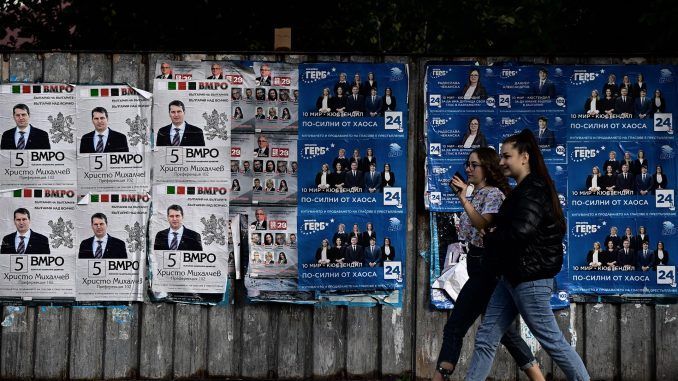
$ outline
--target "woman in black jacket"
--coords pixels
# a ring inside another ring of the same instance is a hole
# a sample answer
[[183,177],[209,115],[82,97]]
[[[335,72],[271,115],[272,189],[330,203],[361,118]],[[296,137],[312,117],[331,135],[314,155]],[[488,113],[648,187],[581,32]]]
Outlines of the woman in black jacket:
[[543,157],[532,132],[527,129],[506,139],[501,146],[501,166],[505,175],[515,178],[517,185],[508,195],[495,218],[496,225],[485,234],[484,241],[488,256],[494,257],[500,279],[488,305],[485,316],[476,336],[475,348],[466,380],[485,380],[490,372],[497,347],[502,336],[520,314],[534,336],[563,372],[568,380],[590,380],[589,376],[581,359],[564,337],[551,310],[550,299],[554,289],[554,277],[560,272],[563,262],[563,249],[562,242],[566,229],[566,223],[554,184],[544,163]]

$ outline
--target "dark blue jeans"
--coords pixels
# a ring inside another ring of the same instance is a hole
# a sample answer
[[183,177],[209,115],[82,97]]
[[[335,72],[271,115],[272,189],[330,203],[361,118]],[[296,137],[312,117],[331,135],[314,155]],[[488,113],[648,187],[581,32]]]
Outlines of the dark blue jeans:
[[[437,363],[446,362],[456,365],[459,359],[464,337],[468,330],[478,317],[484,312],[497,284],[497,278],[490,271],[483,268],[482,260],[477,259],[484,257],[484,249],[471,246],[467,261],[469,278],[460,292],[450,316],[444,328],[443,342]],[[522,371],[536,364],[536,360],[532,352],[513,325],[505,333],[501,339],[501,343],[505,346]]]

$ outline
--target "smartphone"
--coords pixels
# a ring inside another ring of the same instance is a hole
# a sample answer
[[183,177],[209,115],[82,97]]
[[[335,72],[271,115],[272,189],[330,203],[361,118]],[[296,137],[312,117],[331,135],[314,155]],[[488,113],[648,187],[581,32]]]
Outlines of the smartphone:
[[[452,178],[450,181],[450,185],[453,189],[454,193],[459,193],[461,190],[461,188],[457,187],[452,184]],[[453,177],[455,177],[455,176],[459,178],[463,181],[465,182],[465,180],[462,174],[458,171],[456,171]]]

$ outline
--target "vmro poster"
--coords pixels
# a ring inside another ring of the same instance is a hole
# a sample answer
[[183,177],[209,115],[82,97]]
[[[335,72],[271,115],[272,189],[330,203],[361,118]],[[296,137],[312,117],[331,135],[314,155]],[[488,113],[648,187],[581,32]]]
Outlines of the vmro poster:
[[114,189],[121,191],[141,192],[145,193],[150,191],[150,160],[151,102],[149,93],[127,86],[78,86],[77,91],[76,138],[77,155],[78,193],[83,196],[89,192],[110,191]]
[[8,84],[0,86],[0,123],[3,127],[0,148],[0,167],[2,171],[0,178],[3,190],[13,187],[65,187],[74,188],[76,184],[75,147],[76,133],[75,129],[76,111],[75,87],[67,84]]
[[2,275],[0,282],[0,298],[19,298],[24,300],[43,299],[74,300],[75,296],[75,262],[77,246],[76,229],[76,216],[75,212],[76,198],[75,190],[66,188],[20,188],[0,193],[0,198],[4,207],[0,222],[0,230],[3,238],[0,250],[0,271]]

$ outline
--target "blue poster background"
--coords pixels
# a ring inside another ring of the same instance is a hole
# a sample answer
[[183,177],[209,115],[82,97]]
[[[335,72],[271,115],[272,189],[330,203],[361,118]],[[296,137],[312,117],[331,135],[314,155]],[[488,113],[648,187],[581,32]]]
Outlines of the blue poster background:
[[[508,66],[501,69],[497,84],[499,111],[509,110],[523,114],[540,113],[562,113],[565,109],[567,101],[566,72],[561,66]],[[546,73],[544,77],[541,73]]]
[[[487,113],[494,113],[496,108],[496,96],[497,92],[496,81],[500,68],[489,66],[454,66],[441,64],[427,66],[427,80],[425,90],[429,117],[436,115],[460,112]],[[469,85],[477,79],[476,90],[471,94],[465,96]]]
[[[406,248],[405,240],[406,222],[406,214],[404,210],[350,208],[332,209],[326,207],[314,209],[311,208],[300,210],[298,223],[299,241],[299,289],[304,290],[351,290],[398,289],[404,287],[404,264]],[[352,263],[349,258],[352,254],[344,252],[339,254],[346,259],[345,264],[340,264],[333,260],[328,264],[319,264],[320,255],[318,250],[325,239],[336,243],[336,237],[342,237],[343,241],[349,241],[354,224],[357,225],[357,231],[361,234],[366,231],[367,223],[373,224],[377,246],[384,246],[385,238],[391,241],[393,259],[384,263],[379,255],[375,268],[369,265],[370,259],[366,252],[369,246],[368,240],[363,236],[357,240],[357,244],[362,247],[363,255],[357,254],[363,261]],[[345,225],[345,235],[337,234],[340,224]]]

